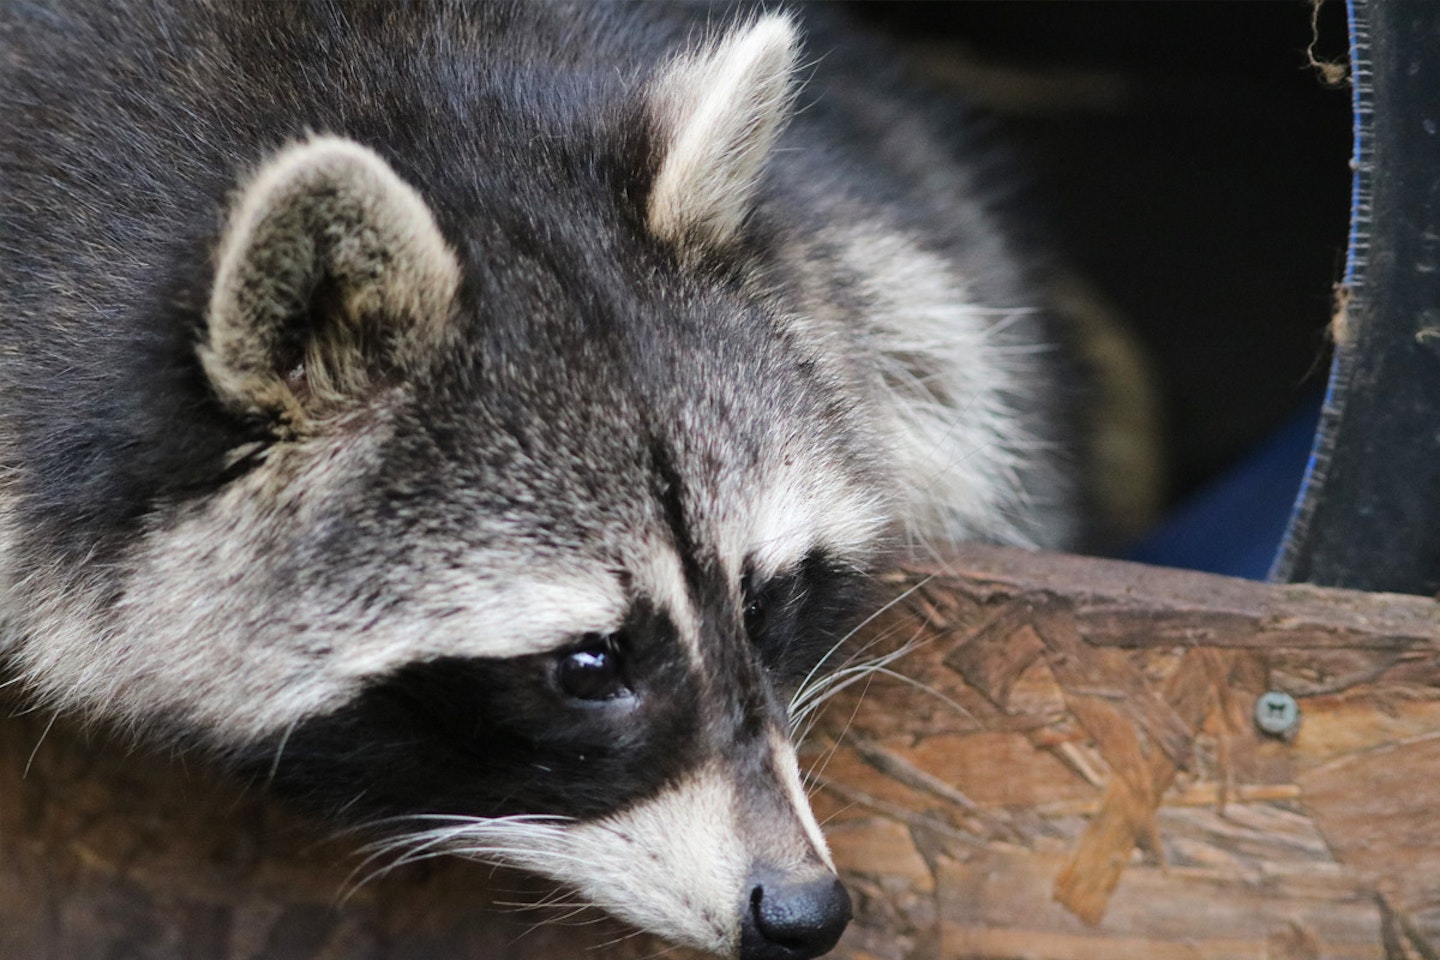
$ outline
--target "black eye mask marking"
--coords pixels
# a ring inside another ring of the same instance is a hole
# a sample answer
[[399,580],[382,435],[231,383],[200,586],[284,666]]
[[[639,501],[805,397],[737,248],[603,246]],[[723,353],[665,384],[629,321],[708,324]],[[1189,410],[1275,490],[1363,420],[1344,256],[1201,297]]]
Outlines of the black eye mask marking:
[[[747,635],[778,682],[786,687],[799,683],[840,642],[870,598],[864,575],[817,550],[807,555],[797,566],[759,583],[750,564],[742,580],[743,616]],[[834,665],[833,655],[827,662]]]
[[235,758],[239,767],[261,780],[273,777],[273,788],[305,807],[353,821],[421,813],[484,816],[545,813],[592,819],[653,794],[681,776],[697,755],[699,686],[668,616],[639,603],[622,630],[609,637],[589,636],[564,651],[501,659],[446,658],[411,664],[373,681],[340,711],[303,721],[287,734],[256,745]]
[[[615,634],[578,636],[574,645],[559,651],[505,659],[447,658],[411,664],[371,682],[341,710],[303,721],[293,729],[235,754],[236,765],[312,810],[353,821],[420,813],[475,815],[552,814],[593,819],[654,794],[679,778],[715,744],[736,735],[739,714],[712,700],[718,695],[753,704],[736,685],[746,673],[727,663],[719,643],[706,671],[696,671],[667,614],[639,601]],[[744,618],[751,643],[782,701],[836,645],[870,599],[863,574],[816,551],[786,573],[761,584],[747,577]]]

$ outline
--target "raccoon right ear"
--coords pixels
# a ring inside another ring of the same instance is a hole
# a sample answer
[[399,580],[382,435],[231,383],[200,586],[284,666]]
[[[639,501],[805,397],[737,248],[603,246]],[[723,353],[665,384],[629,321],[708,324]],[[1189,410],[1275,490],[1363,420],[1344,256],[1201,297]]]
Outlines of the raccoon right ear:
[[261,167],[239,196],[219,246],[205,337],[197,350],[210,383],[223,404],[237,413],[268,419],[282,435],[303,430],[308,420],[362,394],[380,374],[413,371],[447,341],[461,270],[424,200],[372,150],[340,137],[318,137],[287,147]]
[[714,246],[728,243],[738,232],[751,207],[754,191],[769,153],[790,112],[794,91],[793,77],[799,50],[798,31],[789,16],[771,13],[734,30],[709,47],[681,56],[662,69],[647,91],[650,122],[657,143],[658,167],[647,202],[647,223],[652,234],[683,247],[695,244]]

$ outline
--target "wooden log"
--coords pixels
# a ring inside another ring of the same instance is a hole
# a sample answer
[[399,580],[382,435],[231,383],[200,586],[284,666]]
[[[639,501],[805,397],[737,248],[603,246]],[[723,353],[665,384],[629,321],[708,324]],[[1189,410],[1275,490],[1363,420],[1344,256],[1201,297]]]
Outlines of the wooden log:
[[[814,721],[802,751],[836,855],[857,897],[857,918],[835,954],[850,960],[1025,957],[1047,960],[1210,958],[1436,960],[1440,939],[1440,603],[1421,598],[1261,584],[1098,560],[974,546],[942,566],[890,576],[897,600],[856,639],[846,655],[886,664],[834,694]],[[493,901],[532,902],[551,893],[545,883],[451,859],[410,865],[357,885],[383,864],[363,865],[363,842],[285,813],[261,795],[183,759],[156,755],[33,713],[0,720],[0,959],[37,960],[127,956],[194,960],[647,957],[664,946],[589,912],[565,919],[567,906],[522,910]],[[1300,705],[1299,727],[1280,737],[1260,732],[1252,716],[1258,696],[1286,692]]]

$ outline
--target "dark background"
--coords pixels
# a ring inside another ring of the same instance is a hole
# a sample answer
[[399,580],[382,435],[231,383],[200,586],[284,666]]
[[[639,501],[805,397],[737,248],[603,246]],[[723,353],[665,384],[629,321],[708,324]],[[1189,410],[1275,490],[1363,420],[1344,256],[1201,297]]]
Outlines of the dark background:
[[[998,120],[999,134],[1013,145],[1028,180],[1026,193],[1061,252],[1132,327],[1151,359],[1158,387],[1169,472],[1167,499],[1175,501],[1211,480],[1323,388],[1329,361],[1327,334],[1333,283],[1339,278],[1346,243],[1350,185],[1350,97],[1348,85],[1327,86],[1306,58],[1312,38],[1311,4],[1297,0],[1165,3],[1057,2],[859,3],[858,12],[933,68],[930,73],[957,83]],[[1347,43],[1343,4],[1331,0],[1320,8],[1316,57],[1343,62]]]

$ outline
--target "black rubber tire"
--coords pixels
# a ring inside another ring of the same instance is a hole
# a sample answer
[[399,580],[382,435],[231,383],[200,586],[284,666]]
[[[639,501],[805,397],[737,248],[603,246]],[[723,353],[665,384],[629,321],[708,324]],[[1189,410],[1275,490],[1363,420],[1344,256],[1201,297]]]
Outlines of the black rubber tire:
[[1370,590],[1434,595],[1440,588],[1440,56],[1440,4],[1430,0],[1352,0],[1349,10],[1355,121],[1354,181],[1350,246],[1328,393],[1307,474],[1272,579]]

